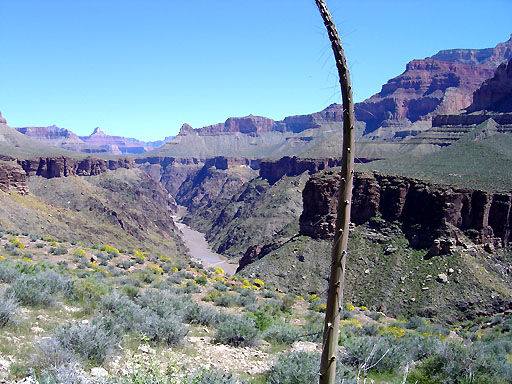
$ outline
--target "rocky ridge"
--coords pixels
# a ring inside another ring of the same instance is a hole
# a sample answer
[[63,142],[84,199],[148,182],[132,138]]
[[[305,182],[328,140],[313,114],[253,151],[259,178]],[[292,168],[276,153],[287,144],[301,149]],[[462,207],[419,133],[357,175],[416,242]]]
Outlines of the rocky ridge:
[[[432,245],[434,240],[443,237],[456,240],[463,232],[475,243],[490,243],[501,246],[509,244],[512,239],[510,229],[512,225],[512,197],[510,193],[493,193],[477,190],[434,185],[414,178],[386,175],[375,172],[355,172],[351,221],[356,224],[361,224],[378,215],[388,221],[401,221],[411,232],[411,240],[422,246]],[[329,238],[333,235],[336,212],[336,204],[339,176],[337,172],[330,170],[316,175],[309,179],[303,191],[303,211],[300,218],[300,234],[316,238]]]
[[14,161],[0,161],[0,190],[7,192],[13,188],[17,193],[24,195],[28,194],[29,191],[26,180],[26,174],[22,168]]

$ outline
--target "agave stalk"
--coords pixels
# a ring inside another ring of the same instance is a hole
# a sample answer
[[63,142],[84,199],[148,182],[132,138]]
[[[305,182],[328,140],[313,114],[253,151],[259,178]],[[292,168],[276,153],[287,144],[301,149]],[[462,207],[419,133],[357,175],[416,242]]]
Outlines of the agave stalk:
[[341,85],[343,112],[343,141],[341,179],[338,193],[337,216],[333,244],[331,254],[331,267],[326,311],[325,315],[324,332],[319,384],[334,384],[335,380],[336,363],[338,348],[338,339],[340,319],[340,314],[343,304],[345,273],[350,217],[351,200],[353,180],[354,150],[354,127],[355,123],[354,108],[350,79],[345,56],[338,33],[326,4],[323,0],[315,0],[324,22],[332,47]]

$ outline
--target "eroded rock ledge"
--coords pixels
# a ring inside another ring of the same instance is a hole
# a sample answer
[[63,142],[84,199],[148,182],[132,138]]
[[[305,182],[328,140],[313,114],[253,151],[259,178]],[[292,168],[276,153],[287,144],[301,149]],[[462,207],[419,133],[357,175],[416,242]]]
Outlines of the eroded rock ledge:
[[[510,228],[512,228],[511,193],[497,193],[454,187],[433,185],[417,179],[399,176],[385,175],[375,172],[356,172],[354,182],[351,221],[356,224],[360,224],[374,217],[379,216],[388,221],[401,221],[407,229],[414,230],[417,235],[431,241],[443,235],[457,237],[456,231],[462,231],[476,243],[492,243],[506,245],[512,240]],[[303,192],[303,210],[300,220],[300,234],[316,238],[328,238],[333,235],[336,215],[336,203],[339,175],[332,169],[312,176],[307,183]]]

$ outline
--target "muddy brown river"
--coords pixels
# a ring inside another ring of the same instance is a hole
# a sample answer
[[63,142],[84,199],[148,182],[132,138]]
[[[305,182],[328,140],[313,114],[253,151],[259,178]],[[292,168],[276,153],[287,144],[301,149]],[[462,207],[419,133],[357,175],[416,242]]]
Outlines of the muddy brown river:
[[207,242],[203,233],[194,230],[182,222],[181,218],[186,212],[186,208],[182,207],[179,207],[178,215],[173,217],[175,223],[182,234],[182,238],[190,251],[190,255],[196,259],[201,260],[205,267],[221,267],[227,274],[232,275],[234,274],[238,265],[230,262],[227,258],[212,251]]

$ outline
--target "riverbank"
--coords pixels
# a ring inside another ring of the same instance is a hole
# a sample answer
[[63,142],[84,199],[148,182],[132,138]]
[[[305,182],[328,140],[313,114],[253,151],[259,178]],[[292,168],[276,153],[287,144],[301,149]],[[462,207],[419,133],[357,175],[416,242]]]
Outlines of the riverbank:
[[182,222],[181,219],[186,212],[186,207],[180,207],[177,215],[173,217],[174,222],[182,234],[182,239],[184,240],[185,244],[189,250],[191,256],[196,259],[201,260],[205,267],[218,267],[223,269],[228,274],[233,275],[238,267],[238,264],[232,263],[225,257],[212,251],[203,233],[194,230]]

